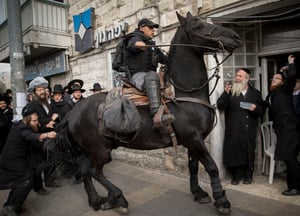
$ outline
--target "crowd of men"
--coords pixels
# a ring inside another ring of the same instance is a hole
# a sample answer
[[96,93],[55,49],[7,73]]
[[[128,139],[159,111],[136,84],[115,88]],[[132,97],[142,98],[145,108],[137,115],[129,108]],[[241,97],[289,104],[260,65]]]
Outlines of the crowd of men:
[[[38,195],[48,195],[49,191],[45,188],[54,187],[60,187],[61,185],[58,181],[54,166],[47,166],[42,172],[38,169],[42,162],[47,158],[47,153],[43,150],[46,144],[45,139],[51,139],[56,137],[55,127],[62,121],[70,110],[78,103],[84,99],[82,93],[86,91],[83,88],[83,81],[79,79],[71,80],[65,88],[59,84],[54,85],[53,90],[49,87],[48,82],[44,77],[37,77],[29,83],[27,103],[22,112],[22,120],[13,123],[13,110],[11,106],[12,100],[12,95],[0,95],[0,126],[1,130],[0,139],[0,189],[10,189],[9,195],[0,214],[1,216],[8,215],[14,216],[26,211],[23,205],[31,190],[35,191]],[[99,83],[95,83],[91,91],[98,93],[104,90]],[[75,175],[74,184],[80,183],[82,179],[81,175]],[[11,90],[6,92],[12,93]]]

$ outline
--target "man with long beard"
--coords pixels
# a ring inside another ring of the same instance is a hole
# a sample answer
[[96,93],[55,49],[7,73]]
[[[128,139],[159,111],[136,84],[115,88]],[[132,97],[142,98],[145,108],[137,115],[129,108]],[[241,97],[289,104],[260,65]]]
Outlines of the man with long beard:
[[243,184],[251,184],[253,179],[254,159],[255,154],[254,153],[256,145],[256,135],[258,119],[264,112],[263,102],[261,94],[258,90],[249,85],[250,75],[250,70],[243,68],[237,72],[232,86],[230,83],[226,83],[225,89],[223,93],[217,101],[217,106],[219,110],[225,112],[225,135],[223,151],[223,163],[228,169],[232,176],[231,184],[236,185],[243,179]]
[[[58,114],[53,112],[51,107],[46,96],[46,89],[48,86],[48,81],[42,77],[37,77],[29,83],[29,89],[33,94],[33,98],[31,102],[26,105],[27,109],[35,111],[39,118],[39,132],[47,132],[54,131],[54,126],[56,118],[58,118]],[[34,185],[33,190],[40,195],[46,195],[50,192],[43,187],[43,182],[41,174],[35,171],[34,176]],[[37,169],[40,164],[45,157],[45,154],[42,148],[33,148],[32,153],[32,164],[34,169]],[[50,168],[44,170],[45,180],[45,185],[48,187],[59,187],[60,185],[54,181],[54,177]]]
[[282,70],[286,70],[286,75],[282,72],[277,73],[273,75],[272,81],[270,87],[270,95],[266,98],[270,105],[273,122],[273,126],[276,134],[277,140],[275,152],[275,160],[279,160],[284,161],[287,169],[286,171],[287,175],[286,177],[287,185],[288,189],[282,192],[282,194],[287,196],[296,195],[300,195],[300,165],[297,159],[298,154],[300,149],[299,136],[299,131],[297,131],[297,125],[298,121],[295,109],[293,102],[293,90],[295,86],[296,82],[296,66],[294,62],[295,58],[292,54],[288,58],[288,67],[285,66]]
[[0,214],[1,215],[8,215],[13,216],[18,215],[25,210],[23,206],[24,203],[33,186],[33,171],[30,165],[30,157],[29,153],[31,150],[33,143],[41,148],[44,145],[42,141],[48,138],[55,138],[56,134],[54,131],[46,133],[38,133],[38,116],[34,111],[24,108],[22,112],[23,118],[21,121],[14,123],[8,136],[6,144],[0,157],[0,190],[12,189],[11,190]]

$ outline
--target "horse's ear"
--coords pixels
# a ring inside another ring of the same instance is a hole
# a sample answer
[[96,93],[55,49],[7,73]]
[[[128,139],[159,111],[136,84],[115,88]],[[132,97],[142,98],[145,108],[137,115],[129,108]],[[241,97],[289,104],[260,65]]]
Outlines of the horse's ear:
[[181,26],[186,26],[186,18],[182,16],[177,12],[176,11],[177,17]]
[[189,12],[191,11],[188,11],[186,17],[188,18],[192,18],[194,16]]

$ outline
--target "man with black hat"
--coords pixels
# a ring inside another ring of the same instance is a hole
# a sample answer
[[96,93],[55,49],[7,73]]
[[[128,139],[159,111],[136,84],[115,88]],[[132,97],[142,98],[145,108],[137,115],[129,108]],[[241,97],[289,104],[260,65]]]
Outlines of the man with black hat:
[[258,118],[263,115],[264,109],[263,102],[261,94],[258,90],[249,85],[250,77],[250,71],[245,68],[240,68],[237,72],[232,85],[230,83],[226,83],[225,90],[217,101],[217,106],[220,111],[224,111],[225,115],[225,136],[223,150],[223,163],[228,169],[232,176],[231,184],[236,185],[243,179],[243,184],[251,184],[253,179],[252,178],[254,167],[254,161],[256,142],[256,134],[258,123]]
[[34,110],[30,110],[25,107],[22,112],[23,118],[22,120],[13,124],[7,139],[6,144],[0,157],[0,189],[3,190],[11,189],[11,190],[0,214],[1,215],[9,215],[14,216],[24,211],[23,205],[28,195],[33,187],[33,171],[30,165],[30,152],[32,148],[32,144],[38,145],[41,149],[43,145],[42,141],[48,138],[55,138],[56,134],[55,132],[38,133],[38,124],[39,126],[38,116]]
[[82,95],[85,91],[86,90],[81,88],[83,87],[79,85],[75,83],[75,84],[72,85],[69,91],[69,92],[71,95],[67,102],[71,105],[72,108],[79,102],[85,98]]
[[295,86],[297,74],[296,73],[295,57],[292,55],[288,55],[288,66],[284,66],[281,71],[273,75],[272,81],[270,87],[270,93],[267,98],[271,111],[274,129],[276,134],[277,140],[275,152],[275,160],[284,161],[287,169],[286,174],[287,189],[281,193],[286,196],[300,195],[300,165],[297,159],[300,149],[299,136],[299,132],[297,129],[298,120],[293,102],[293,90]]
[[104,88],[101,87],[100,83],[94,83],[93,86],[93,88],[89,90],[94,92],[93,93],[93,94],[100,93]]
[[0,155],[3,148],[7,137],[12,123],[13,116],[13,112],[11,108],[9,107],[11,100],[8,96],[4,95],[0,95]]
[[[152,39],[154,36],[154,28],[159,28],[159,25],[155,23],[148,19],[144,18],[138,22],[138,28],[133,32],[128,35],[127,40],[128,40],[126,48],[126,62],[131,75],[131,83],[137,88],[142,91],[145,90],[149,100],[150,112],[152,116],[156,116],[155,115],[161,106],[160,81],[158,75],[156,71],[157,69],[158,63],[166,64],[167,60],[167,56],[158,48],[154,46],[151,47],[151,45],[156,45]],[[172,123],[175,119],[174,115],[170,113],[164,114],[161,118],[161,122],[166,125]]]
[[72,109],[71,105],[67,102],[63,100],[64,91],[62,85],[58,84],[56,84],[55,86],[54,84],[53,92],[52,90],[53,96],[51,102],[51,106],[54,111],[54,112],[58,114],[58,117],[55,122],[57,123],[61,122],[67,113]]
[[[67,102],[69,103],[72,108],[81,101],[85,99],[82,95],[85,91],[86,90],[81,88],[83,87],[78,83],[75,82],[70,88],[69,92],[71,95]],[[74,184],[78,184],[82,182],[83,180],[82,175],[79,173],[78,172],[75,176]]]

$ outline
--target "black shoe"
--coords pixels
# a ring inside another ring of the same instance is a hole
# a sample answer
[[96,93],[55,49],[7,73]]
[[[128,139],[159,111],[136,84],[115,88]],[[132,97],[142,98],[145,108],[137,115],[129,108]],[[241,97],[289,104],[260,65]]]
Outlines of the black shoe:
[[234,185],[238,185],[240,181],[239,179],[235,178],[234,177],[231,181],[231,184]]
[[252,179],[250,178],[246,178],[243,180],[243,184],[249,185],[247,184],[252,184]]
[[288,189],[284,191],[283,190],[282,195],[288,196],[291,196],[300,195],[300,190],[294,189]]
[[49,194],[50,192],[44,188],[40,188],[42,189],[36,190],[34,191],[39,195],[44,196]]
[[5,206],[7,207],[4,207],[0,213],[0,216],[18,216],[17,212],[15,212],[13,208],[9,206]]
[[61,184],[57,183],[54,181],[50,182],[45,182],[45,186],[48,187],[57,188],[63,186]]

